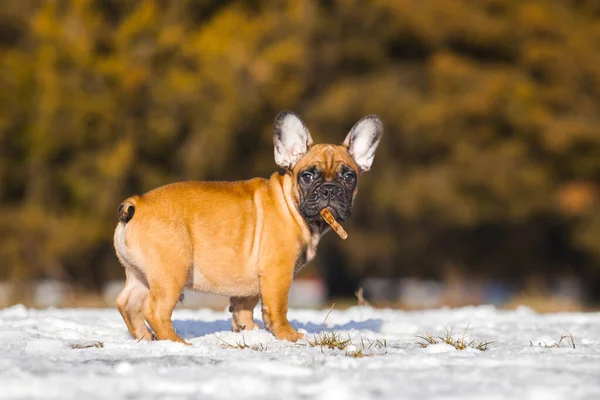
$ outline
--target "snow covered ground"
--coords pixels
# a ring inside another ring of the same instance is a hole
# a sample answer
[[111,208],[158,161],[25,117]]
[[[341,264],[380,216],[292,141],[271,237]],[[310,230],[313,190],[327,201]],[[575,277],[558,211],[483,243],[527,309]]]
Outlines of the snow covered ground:
[[[189,347],[169,342],[138,343],[130,338],[116,309],[59,309],[33,310],[16,306],[0,310],[0,398],[22,399],[43,398],[63,399],[128,398],[159,399],[179,398],[276,399],[314,398],[321,399],[364,399],[373,398],[406,399],[600,399],[600,313],[537,314],[526,308],[504,312],[488,306],[411,312],[357,307],[342,311],[333,310],[326,321],[326,330],[334,329],[343,338],[351,336],[353,343],[352,353],[371,340],[385,340],[386,348],[374,346],[364,352],[372,356],[355,358],[347,356],[348,350],[332,350],[276,341],[268,332],[231,333],[229,313],[204,310],[175,310],[174,323],[179,333],[194,345]],[[443,335],[448,328],[459,338],[468,324],[468,338],[493,342],[486,351],[471,349],[459,351],[445,344],[421,348],[416,337],[427,333]],[[291,310],[289,316],[294,326],[307,332],[310,339],[321,331],[327,310]],[[564,339],[559,347],[549,347],[559,341],[567,328],[574,337],[576,348],[571,347],[570,339]],[[103,341],[103,348],[72,349],[72,345],[88,345],[93,341]],[[244,343],[251,347],[242,350],[228,347],[224,342],[231,344]]]

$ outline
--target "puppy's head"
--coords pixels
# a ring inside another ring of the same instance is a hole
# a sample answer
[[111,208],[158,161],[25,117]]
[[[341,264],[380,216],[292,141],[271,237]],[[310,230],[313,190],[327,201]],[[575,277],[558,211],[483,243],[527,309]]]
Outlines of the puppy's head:
[[357,192],[358,178],[361,173],[369,170],[374,158],[374,154],[383,133],[382,123],[376,115],[370,115],[358,121],[350,131],[341,145],[325,144],[314,144],[309,131],[300,118],[292,112],[284,111],[276,117],[274,128],[275,162],[293,176],[292,194],[300,212],[309,225],[322,225],[320,210],[327,208],[340,223],[351,216],[353,200]]

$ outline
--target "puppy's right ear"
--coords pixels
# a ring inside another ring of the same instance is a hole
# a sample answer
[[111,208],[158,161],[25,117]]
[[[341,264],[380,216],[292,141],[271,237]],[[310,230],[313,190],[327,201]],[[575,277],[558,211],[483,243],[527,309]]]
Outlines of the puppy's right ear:
[[383,126],[380,119],[375,115],[370,115],[363,118],[355,124],[342,144],[347,148],[349,153],[353,158],[359,167],[362,173],[369,170],[373,162],[375,151],[381,139],[383,132]]
[[309,131],[299,117],[294,113],[290,111],[282,111],[276,118],[274,124],[274,136],[273,134],[275,160],[278,166],[289,170],[293,169],[298,160],[304,156],[312,145],[313,141]]

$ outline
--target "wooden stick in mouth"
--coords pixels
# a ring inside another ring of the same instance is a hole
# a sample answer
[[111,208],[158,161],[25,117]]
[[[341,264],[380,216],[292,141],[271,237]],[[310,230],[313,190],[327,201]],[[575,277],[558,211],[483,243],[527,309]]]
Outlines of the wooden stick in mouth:
[[320,213],[322,217],[340,237],[345,240],[348,236],[347,232],[344,229],[335,219],[331,213],[327,208],[324,208]]

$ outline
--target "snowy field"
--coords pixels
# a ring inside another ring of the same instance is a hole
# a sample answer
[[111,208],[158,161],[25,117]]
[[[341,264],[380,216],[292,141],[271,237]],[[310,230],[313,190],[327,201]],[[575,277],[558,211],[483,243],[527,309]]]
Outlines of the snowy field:
[[[344,351],[276,341],[268,332],[231,333],[229,312],[175,310],[174,324],[178,332],[192,343],[191,347],[169,342],[138,343],[130,338],[116,309],[63,309],[29,310],[20,305],[0,310],[0,398],[23,399],[43,398],[62,399],[130,398],[159,399],[182,398],[255,399],[362,399],[377,398],[400,399],[600,399],[600,313],[538,314],[524,307],[515,311],[501,311],[489,306],[412,312],[357,307],[342,311],[333,310],[326,320],[325,331],[333,330],[343,339],[350,337],[352,341]],[[460,351],[449,345],[439,344],[422,349],[416,336],[443,334],[452,327],[454,337],[460,339],[468,324],[467,340],[493,341],[485,352],[473,349]],[[294,326],[305,331],[310,339],[321,332],[327,311],[291,310],[289,316]],[[104,347],[76,349],[71,347],[91,345],[93,341],[101,341]],[[557,345],[567,329],[573,336],[575,349],[568,337]],[[230,348],[239,344],[247,344],[246,349]],[[364,357],[350,357],[363,349]]]

